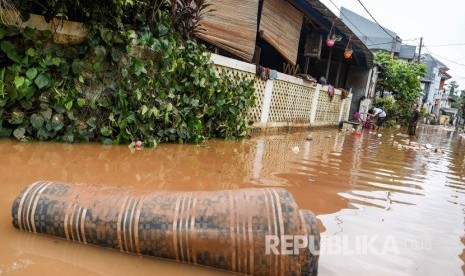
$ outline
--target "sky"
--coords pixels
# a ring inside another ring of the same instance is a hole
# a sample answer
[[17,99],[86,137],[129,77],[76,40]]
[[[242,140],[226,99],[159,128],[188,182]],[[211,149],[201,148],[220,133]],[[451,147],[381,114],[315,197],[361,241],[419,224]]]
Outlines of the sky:
[[[436,58],[445,64],[451,69],[447,72],[453,77],[450,81],[455,80],[460,85],[459,90],[465,89],[465,0],[378,0],[360,0],[377,21],[384,27],[394,32],[402,39],[405,44],[414,45],[419,45],[421,36],[427,49],[423,48],[422,53],[429,52]],[[324,4],[336,15],[340,15],[338,8],[344,7],[359,14],[364,17],[373,21],[368,14],[357,0],[319,0]],[[439,45],[459,44],[463,45],[449,46],[441,46]]]

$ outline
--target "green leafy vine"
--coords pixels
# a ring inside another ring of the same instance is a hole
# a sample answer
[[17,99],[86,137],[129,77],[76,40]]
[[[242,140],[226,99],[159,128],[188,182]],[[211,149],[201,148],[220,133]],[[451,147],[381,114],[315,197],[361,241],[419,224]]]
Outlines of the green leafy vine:
[[167,11],[158,10],[153,22],[137,31],[127,28],[110,29],[99,25],[91,28],[88,39],[80,45],[64,46],[53,43],[51,31],[39,31],[28,28],[21,30],[14,27],[0,27],[0,137],[15,137],[22,141],[33,139],[69,142],[86,141],[100,141],[106,144],[129,143],[140,139],[147,146],[154,146],[163,141],[198,142],[210,137],[237,138],[247,135],[246,110],[254,105],[254,80],[243,78],[232,79],[223,72],[217,73],[205,47],[172,28]]

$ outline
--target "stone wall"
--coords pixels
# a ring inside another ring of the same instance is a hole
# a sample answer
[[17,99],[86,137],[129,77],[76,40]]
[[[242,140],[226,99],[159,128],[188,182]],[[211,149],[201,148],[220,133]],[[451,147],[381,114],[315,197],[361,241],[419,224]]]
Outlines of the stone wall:
[[65,20],[58,18],[53,18],[50,22],[46,22],[44,16],[35,14],[30,14],[29,20],[23,21],[18,15],[15,22],[6,22],[10,25],[13,25],[22,28],[30,28],[39,30],[44,31],[52,31],[52,35],[53,39],[56,44],[67,45],[79,44],[83,42],[87,38],[88,32],[83,23]]

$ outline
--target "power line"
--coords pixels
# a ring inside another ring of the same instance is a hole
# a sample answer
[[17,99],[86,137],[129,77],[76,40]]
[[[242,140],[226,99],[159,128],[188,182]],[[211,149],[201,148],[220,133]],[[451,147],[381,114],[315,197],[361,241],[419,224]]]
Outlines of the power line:
[[435,64],[436,68],[437,67],[439,66],[435,59],[431,53],[429,49],[429,47],[428,49],[424,43],[423,45],[424,47],[428,53],[431,57],[431,59]]
[[418,38],[405,39],[401,41],[416,41],[420,38],[416,37]]
[[[392,40],[391,42],[379,43],[367,45],[368,46],[372,46],[385,45],[392,44]],[[418,38],[413,39],[405,40],[400,41],[404,44],[403,42],[414,41],[418,40]],[[413,45],[412,45],[410,46],[415,46]],[[367,38],[368,40],[368,37]]]
[[423,45],[428,53],[432,58],[433,62],[438,66],[438,64],[434,59],[433,55],[439,58],[443,58],[442,59],[453,63],[461,66],[465,66],[465,64],[459,63],[455,61],[448,59],[439,55],[435,53],[431,53],[431,52],[428,47],[424,44]]
[[449,44],[435,45],[431,45],[428,47],[441,47],[456,46],[465,45],[465,43],[452,43],[454,44]]
[[365,37],[366,37],[368,41],[369,41],[373,44],[375,43],[369,39],[369,37],[364,34],[363,33],[355,24],[350,21],[350,20],[339,8],[332,0],[329,0],[340,13],[340,14],[344,16],[345,19],[351,23],[351,25],[355,27],[360,33],[361,34]]
[[[433,53],[435,57],[436,55],[437,57],[447,61],[455,64],[460,66],[464,66],[465,68],[465,64],[459,63],[455,61],[451,60],[436,54],[437,53]],[[428,48],[424,45],[426,49],[427,49],[430,54],[431,54],[431,53]]]
[[[345,19],[353,26],[358,30],[360,34],[368,40],[371,44],[366,46],[373,46],[386,45],[391,44],[392,46],[392,40],[391,42],[381,43],[375,43],[358,28],[342,11],[332,0],[329,0],[335,8],[339,11],[342,16],[343,14],[343,19]],[[404,42],[410,41],[414,41],[418,40],[418,38],[414,38],[410,39],[402,40],[395,38],[384,29],[373,17],[367,10],[367,11],[377,24],[379,26],[392,38],[396,41],[401,43]],[[362,6],[364,5],[359,1]]]
[[361,1],[362,0],[357,0],[360,4],[365,10],[368,14],[382,30],[392,38],[396,41],[398,42],[402,42],[397,38],[393,36],[382,26],[381,25],[368,10],[365,6]]
[[[434,57],[433,58],[433,53],[431,53],[427,46],[423,44],[424,47],[428,53],[432,58],[432,60],[435,64],[437,68],[438,65],[437,62],[436,62]],[[461,66],[465,66],[465,64],[461,64],[451,60],[445,58],[438,55],[434,53],[434,56],[438,57],[450,62],[454,63]],[[455,79],[456,81],[460,80],[465,79],[465,77],[458,76],[455,77],[457,78],[453,78],[451,79]],[[457,77],[459,77],[458,79]]]

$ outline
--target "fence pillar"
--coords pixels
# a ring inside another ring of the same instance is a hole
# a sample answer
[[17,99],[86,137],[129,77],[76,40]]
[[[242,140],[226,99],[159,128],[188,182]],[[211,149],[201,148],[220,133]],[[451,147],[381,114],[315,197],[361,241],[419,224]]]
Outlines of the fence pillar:
[[320,84],[317,84],[315,89],[315,93],[312,100],[311,108],[310,123],[311,125],[315,122],[317,109],[318,107],[318,102],[321,88],[322,88]]
[[348,100],[349,102],[349,106],[347,112],[344,117],[345,117],[344,120],[347,121],[349,120],[351,107],[352,99],[353,94],[349,94],[349,96],[344,100]]
[[342,100],[341,103],[340,107],[340,111],[338,119],[338,122],[340,122],[344,119],[342,118],[345,118],[344,110],[345,102],[348,98],[346,98]]
[[264,96],[262,110],[261,118],[260,122],[263,123],[267,123],[271,105],[272,94],[274,83],[272,80],[267,80],[265,86]]

